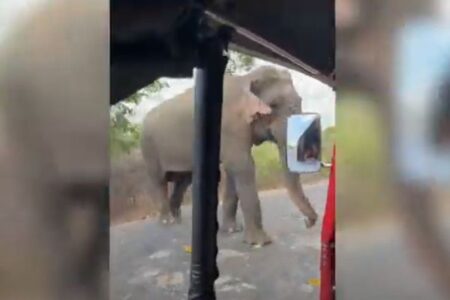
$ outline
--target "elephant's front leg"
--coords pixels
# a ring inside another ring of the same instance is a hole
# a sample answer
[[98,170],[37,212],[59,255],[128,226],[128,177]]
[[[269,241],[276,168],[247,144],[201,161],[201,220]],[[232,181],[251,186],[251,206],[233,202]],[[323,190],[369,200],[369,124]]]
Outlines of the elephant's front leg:
[[256,188],[255,177],[255,171],[253,161],[251,167],[245,170],[239,171],[234,174],[236,188],[244,218],[245,226],[245,242],[249,244],[261,246],[271,243],[271,239],[263,229],[261,207]]
[[224,190],[223,204],[222,206],[223,210],[223,214],[222,231],[229,233],[239,232],[243,229],[241,225],[237,223],[236,218],[237,209],[238,203],[238,197],[235,184],[235,179],[230,171],[226,171]]

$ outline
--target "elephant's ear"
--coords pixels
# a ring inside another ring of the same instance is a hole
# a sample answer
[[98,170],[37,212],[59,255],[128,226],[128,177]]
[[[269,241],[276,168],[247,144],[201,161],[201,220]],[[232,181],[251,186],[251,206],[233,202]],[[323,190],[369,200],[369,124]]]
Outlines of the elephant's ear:
[[251,92],[248,90],[246,90],[242,99],[241,100],[241,107],[242,114],[246,122],[250,123],[256,119],[260,116],[264,115],[268,115],[272,113],[272,109]]

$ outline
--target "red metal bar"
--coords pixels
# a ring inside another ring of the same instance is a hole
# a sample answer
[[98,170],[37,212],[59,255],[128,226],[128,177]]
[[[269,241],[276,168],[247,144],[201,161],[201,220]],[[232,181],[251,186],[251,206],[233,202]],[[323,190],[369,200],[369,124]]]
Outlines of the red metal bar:
[[331,170],[330,174],[326,206],[323,221],[321,239],[322,246],[321,249],[321,265],[320,267],[321,275],[320,300],[335,300],[335,205],[336,185],[335,176],[336,169],[335,156],[336,150],[334,145]]

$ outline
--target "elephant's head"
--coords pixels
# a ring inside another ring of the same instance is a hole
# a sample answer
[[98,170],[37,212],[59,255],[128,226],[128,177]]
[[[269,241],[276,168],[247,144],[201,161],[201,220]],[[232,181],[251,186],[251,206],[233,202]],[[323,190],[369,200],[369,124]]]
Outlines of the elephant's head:
[[286,140],[286,130],[287,118],[293,114],[301,113],[301,108],[302,100],[296,91],[290,73],[287,71],[268,66],[264,66],[257,69],[247,75],[248,80],[246,80],[250,94],[260,100],[258,109],[254,115],[251,123],[252,131],[253,143],[257,145],[265,141],[271,141],[280,144],[285,144]]

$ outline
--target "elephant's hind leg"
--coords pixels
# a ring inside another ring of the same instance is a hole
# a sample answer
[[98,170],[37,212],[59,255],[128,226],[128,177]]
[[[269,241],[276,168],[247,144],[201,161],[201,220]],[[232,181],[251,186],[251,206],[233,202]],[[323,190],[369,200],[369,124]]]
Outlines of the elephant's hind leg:
[[184,195],[192,180],[192,172],[182,172],[184,173],[179,173],[175,176],[174,183],[173,191],[170,198],[170,211],[176,223],[181,223],[181,209],[180,209],[183,199]]
[[173,223],[173,218],[171,217],[170,210],[168,195],[168,179],[164,176],[164,172],[161,167],[157,149],[158,149],[155,145],[151,136],[147,134],[142,141],[142,153],[146,164],[147,170],[149,177],[148,185],[149,189],[150,197],[154,201],[159,205],[160,222],[164,224]]
[[151,181],[150,184],[151,197],[159,204],[160,212],[160,222],[163,224],[170,224],[174,222],[173,218],[170,213],[170,210],[168,197],[167,192],[168,186],[166,181],[160,182]]
[[243,226],[237,223],[236,219],[236,215],[238,206],[238,196],[236,191],[235,180],[231,173],[232,172],[226,172],[225,181],[223,203],[222,207],[223,209],[223,214],[222,231],[229,233],[239,232],[243,230]]

